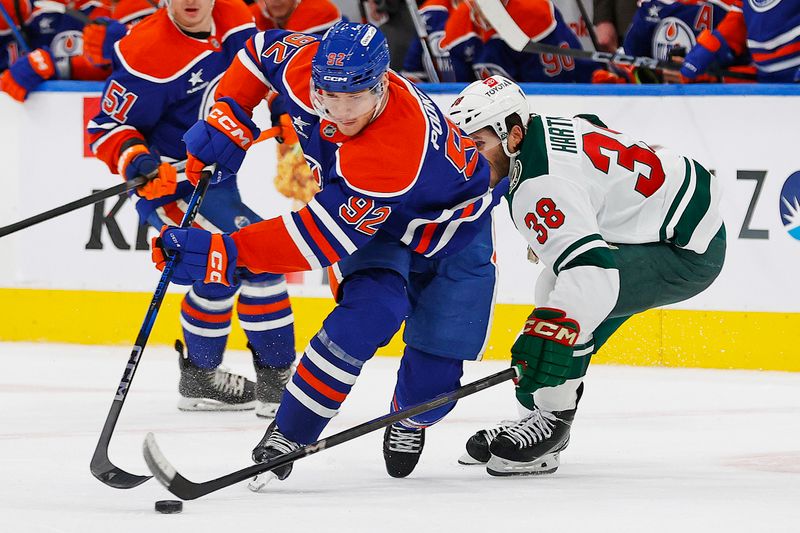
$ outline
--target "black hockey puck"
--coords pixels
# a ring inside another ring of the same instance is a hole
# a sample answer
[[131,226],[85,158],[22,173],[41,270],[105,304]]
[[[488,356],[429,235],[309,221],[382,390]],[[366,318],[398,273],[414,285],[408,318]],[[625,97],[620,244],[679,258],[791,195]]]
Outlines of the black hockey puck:
[[183,508],[183,502],[178,500],[161,500],[155,502],[155,510],[160,513],[167,514],[171,514],[180,513]]

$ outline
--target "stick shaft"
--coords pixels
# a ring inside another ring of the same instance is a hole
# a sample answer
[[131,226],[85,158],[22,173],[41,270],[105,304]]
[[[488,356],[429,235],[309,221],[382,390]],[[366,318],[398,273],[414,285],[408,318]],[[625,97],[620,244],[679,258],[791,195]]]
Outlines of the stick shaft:
[[134,179],[95,193],[30,217],[15,223],[0,228],[0,238],[42,222],[49,220],[78,209],[98,202],[108,198],[123,194],[146,183],[147,177],[138,177]]
[[182,499],[187,500],[195,499],[269,471],[383,428],[405,419],[428,411],[512,379],[518,376],[517,367],[512,367],[463,386],[452,392],[443,394],[429,401],[390,413],[302,447],[294,451],[264,463],[249,466],[240,470],[206,482],[196,483],[190,481],[178,473],[169,463],[158,448],[152,433],[145,439],[144,456],[149,468],[156,478],[171,492]]

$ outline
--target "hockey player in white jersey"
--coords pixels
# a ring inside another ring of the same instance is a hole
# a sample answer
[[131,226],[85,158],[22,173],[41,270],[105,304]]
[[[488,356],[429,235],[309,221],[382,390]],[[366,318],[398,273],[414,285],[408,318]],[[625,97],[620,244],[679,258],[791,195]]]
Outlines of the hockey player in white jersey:
[[546,267],[535,284],[535,307],[512,349],[512,362],[525,367],[515,393],[524,415],[520,420],[476,433],[468,442],[463,464],[485,463],[491,475],[545,474],[559,468],[559,454],[569,443],[569,432],[583,388],[582,382],[591,357],[626,319],[637,313],[690,298],[708,288],[721,271],[725,254],[725,231],[719,208],[719,185],[715,177],[696,161],[665,149],[656,150],[644,143],[609,129],[594,116],[552,117],[530,113],[525,95],[516,84],[498,75],[469,85],[454,102],[448,116],[475,140],[478,150],[490,162],[493,185],[507,177],[510,181],[507,197],[515,227],[528,240],[530,250]]

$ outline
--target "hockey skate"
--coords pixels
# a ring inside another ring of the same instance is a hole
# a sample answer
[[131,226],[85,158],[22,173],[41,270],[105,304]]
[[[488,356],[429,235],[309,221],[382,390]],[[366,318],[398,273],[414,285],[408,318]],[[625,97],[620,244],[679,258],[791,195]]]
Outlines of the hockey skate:
[[491,441],[502,431],[513,425],[516,421],[505,420],[500,422],[497,426],[491,428],[479,430],[469,438],[466,444],[466,452],[458,459],[458,463],[462,465],[483,465],[487,463],[491,456],[489,449]]
[[396,478],[403,478],[412,473],[418,462],[424,446],[425,436],[425,429],[410,429],[398,424],[394,424],[386,428],[383,443],[383,452],[387,471],[390,476]]
[[184,352],[184,345],[180,340],[176,340],[175,347],[179,354],[179,365],[181,373],[179,384],[179,394],[178,409],[186,411],[233,411],[254,409],[256,405],[255,383],[240,375],[235,374],[221,367],[211,370],[199,368],[192,363]]
[[264,418],[274,418],[279,406],[283,392],[292,374],[292,365],[281,367],[259,366],[256,353],[252,346],[248,343],[248,347],[253,354],[254,366],[256,373],[256,386],[255,390],[256,402],[255,412],[257,416]]
[[[274,420],[269,426],[264,436],[259,443],[253,450],[252,454],[252,458],[255,463],[263,463],[282,455],[293,451],[299,449],[301,445],[286,438],[279,430]],[[273,479],[284,480],[289,476],[293,467],[293,463],[258,475],[251,480],[247,487],[252,491],[257,492],[262,490]]]
[[549,412],[538,409],[512,426],[500,432],[489,445],[491,456],[487,464],[487,473],[497,476],[548,474],[555,472],[560,464],[560,452],[566,448],[569,441],[569,432],[575,411]]
[[584,384],[580,383],[576,390],[575,408],[562,411],[546,411],[537,407],[534,411],[509,427],[499,432],[489,445],[491,456],[487,464],[487,472],[493,476],[537,475],[554,473],[560,465],[560,452],[568,447],[571,426],[584,390]]

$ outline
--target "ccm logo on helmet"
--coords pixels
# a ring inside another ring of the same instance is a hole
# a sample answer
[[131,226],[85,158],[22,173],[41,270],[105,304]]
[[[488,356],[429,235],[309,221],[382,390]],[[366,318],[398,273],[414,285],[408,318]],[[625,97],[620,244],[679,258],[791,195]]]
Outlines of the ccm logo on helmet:
[[572,346],[576,343],[578,336],[578,332],[574,330],[560,325],[556,323],[538,320],[529,320],[526,324],[522,334],[533,335],[549,339],[564,345]]
[[344,82],[348,81],[348,77],[332,76],[328,75],[324,75],[322,80],[329,81],[340,82]]
[[246,148],[251,142],[251,140],[245,133],[243,129],[239,126],[237,122],[229,117],[220,108],[215,108],[210,112],[209,117],[214,119],[219,124],[228,132],[230,137],[239,144],[242,148]]

